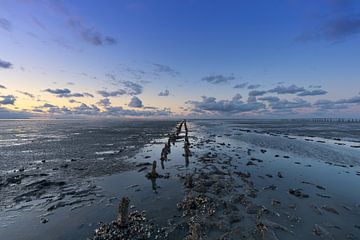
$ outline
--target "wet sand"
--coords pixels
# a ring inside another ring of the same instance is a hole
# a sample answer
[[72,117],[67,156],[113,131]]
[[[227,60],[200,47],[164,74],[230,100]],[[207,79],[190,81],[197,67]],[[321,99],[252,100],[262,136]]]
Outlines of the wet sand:
[[[90,180],[99,190],[90,202],[76,207],[69,205],[61,207],[47,217],[47,223],[39,223],[39,213],[25,207],[21,213],[21,220],[8,213],[2,218],[9,221],[8,227],[2,229],[0,234],[8,239],[23,239],[26,234],[28,239],[45,239],[50,233],[53,239],[81,239],[94,237],[95,230],[105,226],[110,226],[118,216],[118,206],[122,197],[128,197],[130,201],[129,213],[138,211],[144,219],[141,226],[150,233],[150,239],[321,239],[360,239],[360,194],[358,190],[360,186],[360,149],[353,147],[359,145],[353,137],[345,140],[314,136],[301,136],[293,134],[259,129],[244,128],[243,124],[228,122],[222,124],[212,121],[189,121],[188,124],[191,155],[188,162],[184,156],[184,128],[164,161],[160,161],[160,154],[168,138],[163,137],[147,145],[137,154],[128,160],[136,164],[134,170],[105,177],[95,177]],[[146,175],[151,171],[151,162],[157,161],[157,172],[162,178],[147,179]],[[101,239],[101,233],[94,238]]]

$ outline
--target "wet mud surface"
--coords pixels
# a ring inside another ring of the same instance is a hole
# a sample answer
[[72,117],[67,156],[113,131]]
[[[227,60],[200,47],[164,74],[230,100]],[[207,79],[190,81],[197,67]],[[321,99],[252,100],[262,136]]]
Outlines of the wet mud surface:
[[[89,201],[78,205],[65,201],[66,204],[53,205],[52,214],[40,218],[42,212],[25,207],[3,215],[3,222],[8,225],[2,228],[0,234],[8,239],[23,239],[26,233],[29,239],[44,239],[50,233],[53,239],[247,239],[360,239],[360,194],[358,190],[360,186],[360,151],[357,147],[359,138],[355,135],[334,139],[337,131],[332,131],[329,137],[320,136],[311,131],[312,125],[300,135],[279,129],[273,130],[250,126],[234,121],[187,121],[189,145],[186,143],[184,126],[174,142],[170,142],[170,153],[166,148],[169,138],[177,129],[173,127],[168,133],[143,147],[139,152],[129,159],[134,165],[134,169],[126,172],[103,177],[89,177],[86,187],[93,187],[96,191]],[[120,224],[124,212],[119,205],[124,197],[129,198],[127,225]],[[40,182],[39,185],[53,185],[58,188],[64,187],[61,182]],[[152,167],[155,160],[156,162],[155,174]],[[21,215],[20,220],[12,215]],[[26,226],[19,230],[15,226]],[[342,133],[346,131],[337,126]],[[37,188],[37,184],[30,186]]]

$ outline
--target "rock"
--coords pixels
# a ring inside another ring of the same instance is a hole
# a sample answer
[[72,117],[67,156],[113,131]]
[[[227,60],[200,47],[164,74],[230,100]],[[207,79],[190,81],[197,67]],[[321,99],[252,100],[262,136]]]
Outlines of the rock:
[[299,198],[309,198],[309,195],[307,194],[302,193],[300,189],[289,189],[288,191],[290,194],[295,196]]
[[323,239],[326,240],[333,240],[335,239],[333,235],[323,227],[317,224],[316,223],[313,229],[313,231],[314,235],[319,236]]
[[249,166],[256,166],[256,164],[251,161],[248,161],[246,165]]
[[340,213],[334,208],[330,207],[326,205],[323,205],[322,208],[323,209],[327,211],[328,212],[338,215],[340,215]]

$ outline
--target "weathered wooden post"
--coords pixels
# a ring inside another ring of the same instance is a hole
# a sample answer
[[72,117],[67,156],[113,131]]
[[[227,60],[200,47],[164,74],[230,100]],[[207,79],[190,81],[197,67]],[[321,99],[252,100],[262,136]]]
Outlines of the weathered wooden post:
[[121,201],[119,205],[117,221],[116,221],[118,226],[122,227],[126,227],[128,223],[128,221],[129,205],[130,201],[129,198],[125,197],[122,197]]

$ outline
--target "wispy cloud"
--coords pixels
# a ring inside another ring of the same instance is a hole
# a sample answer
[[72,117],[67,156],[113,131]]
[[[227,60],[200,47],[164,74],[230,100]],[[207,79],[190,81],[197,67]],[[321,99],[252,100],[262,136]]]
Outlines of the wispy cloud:
[[32,94],[28,92],[22,91],[17,91],[17,92],[22,94],[26,96],[31,98],[35,98],[36,97]]
[[235,77],[231,75],[232,76],[216,75],[212,75],[208,76],[204,77],[203,76],[202,81],[205,81],[212,84],[217,84],[226,83],[230,81],[235,79]]
[[92,94],[84,92],[85,93],[72,93],[68,88],[58,89],[49,89],[49,88],[42,91],[47,92],[53,94],[58,97],[68,98],[73,97],[95,97]]
[[113,45],[117,44],[117,40],[113,37],[109,36],[105,36],[95,28],[86,26],[83,22],[77,19],[68,19],[67,23],[69,27],[70,28],[79,34],[82,39],[86,42],[95,46],[108,45]]
[[306,90],[297,94],[299,96],[314,96],[323,95],[327,94],[327,91],[320,89],[316,89],[314,90]]
[[298,87],[295,85],[291,85],[287,87],[282,85],[281,85],[267,91],[271,93],[284,94],[295,94],[300,92],[304,92],[306,90],[302,87]]
[[331,42],[337,42],[345,39],[351,36],[359,35],[360,31],[360,15],[351,15],[349,16],[343,16],[332,19],[325,22],[318,30],[308,31],[303,33],[299,36],[297,38],[298,41],[307,42],[307,41],[316,40],[322,39]]
[[4,29],[2,30],[11,31],[12,29],[12,25],[10,21],[4,18],[0,18],[0,28]]
[[180,73],[169,66],[161,64],[155,63],[153,64],[155,67],[155,72],[158,73],[166,73],[172,76],[174,76],[174,77],[179,75]]
[[96,92],[101,95],[101,96],[106,98],[111,97],[116,97],[124,95],[128,92],[124,91],[126,90],[121,89],[114,91],[112,91],[100,90]]
[[242,84],[238,84],[233,87],[235,88],[242,89],[246,87],[248,84],[249,83],[240,83]]
[[256,89],[260,87],[262,85],[258,84],[250,84],[252,85],[248,85],[248,87],[246,88],[251,90],[252,89]]

